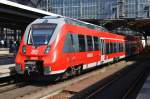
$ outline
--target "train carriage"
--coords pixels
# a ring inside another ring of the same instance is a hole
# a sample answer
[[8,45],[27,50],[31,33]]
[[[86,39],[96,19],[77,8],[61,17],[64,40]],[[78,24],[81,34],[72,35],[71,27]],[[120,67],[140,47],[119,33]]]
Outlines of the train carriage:
[[[132,40],[128,40],[126,36],[114,34],[109,32],[105,29],[99,26],[98,26],[84,22],[69,18],[57,16],[47,16],[36,20],[29,25],[26,30],[17,55],[16,58],[16,70],[18,74],[28,74],[30,77],[33,74],[45,76],[52,76],[57,74],[61,74],[63,78],[76,74],[80,73],[82,70],[94,67],[106,63],[124,58],[127,54],[130,56],[132,47],[126,48],[127,44],[132,46],[136,44],[141,45],[140,40],[135,37],[132,37]],[[136,46],[133,47],[140,49],[139,50],[135,49],[133,49],[138,51],[132,53],[136,54],[142,51],[142,47]]]

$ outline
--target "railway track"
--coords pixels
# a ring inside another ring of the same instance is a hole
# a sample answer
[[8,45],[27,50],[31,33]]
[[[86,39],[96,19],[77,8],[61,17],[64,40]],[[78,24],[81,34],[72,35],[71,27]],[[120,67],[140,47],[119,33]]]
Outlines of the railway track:
[[[137,83],[139,83],[139,82],[145,75],[145,70],[141,71],[135,74],[135,72],[131,72],[127,74],[123,75],[125,74],[119,76],[119,77],[114,78],[113,80],[107,83],[101,87],[100,87],[96,90],[86,97],[86,99],[100,99],[98,98],[105,99],[111,99],[109,98],[113,97],[113,99],[130,99],[132,98],[128,98],[131,92]],[[132,77],[132,80],[135,79],[132,82],[130,78],[129,78],[127,82],[127,77],[130,77],[132,76],[130,75],[134,75],[134,77]],[[134,99],[133,97],[132,99]],[[128,88],[130,89],[127,89]]]
[[147,62],[143,60],[143,63],[137,62],[139,63],[133,64],[135,65],[126,70],[121,73],[120,74],[110,78],[111,79],[107,80],[108,81],[102,84],[99,82],[92,86],[92,88],[87,89],[80,92],[71,97],[71,99],[89,99],[112,99],[113,96],[113,99],[135,99],[136,96],[141,86],[144,82],[150,71],[149,70],[150,68],[148,66],[149,63],[147,59]]
[[15,75],[13,76],[5,77],[0,79],[0,94],[5,92],[8,91],[19,88],[23,87],[29,84],[30,83],[26,82],[22,79],[18,80],[17,77],[19,76]]
[[0,87],[0,94],[4,93],[5,92],[19,88],[23,87],[27,85],[27,83],[23,82],[18,82],[20,83],[16,83],[10,84]]

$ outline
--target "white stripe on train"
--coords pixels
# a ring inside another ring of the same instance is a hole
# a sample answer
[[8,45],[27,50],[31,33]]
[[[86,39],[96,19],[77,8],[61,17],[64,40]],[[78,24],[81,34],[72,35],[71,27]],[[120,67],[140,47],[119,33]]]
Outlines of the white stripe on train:
[[[95,62],[87,64],[84,64],[83,67],[84,70],[90,68],[104,64],[109,62],[113,61],[113,58],[112,58],[110,59],[109,59],[102,61]],[[59,70],[57,71],[51,71],[50,75],[51,74],[57,74],[65,72],[65,70]],[[125,55],[119,57],[120,59],[125,58]]]

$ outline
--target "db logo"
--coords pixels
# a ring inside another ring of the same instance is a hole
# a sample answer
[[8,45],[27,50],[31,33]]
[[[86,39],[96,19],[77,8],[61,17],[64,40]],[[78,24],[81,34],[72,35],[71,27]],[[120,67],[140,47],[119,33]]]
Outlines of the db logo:
[[38,50],[33,50],[32,49],[31,54],[33,54],[37,55],[38,54]]

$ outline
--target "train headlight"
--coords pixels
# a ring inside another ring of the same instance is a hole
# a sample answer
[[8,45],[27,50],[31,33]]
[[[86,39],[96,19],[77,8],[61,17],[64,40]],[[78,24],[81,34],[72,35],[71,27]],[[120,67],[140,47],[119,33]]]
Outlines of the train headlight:
[[48,46],[45,50],[45,54],[48,54],[50,50],[50,46]]
[[26,48],[25,44],[22,48],[22,53],[25,54],[26,52]]

